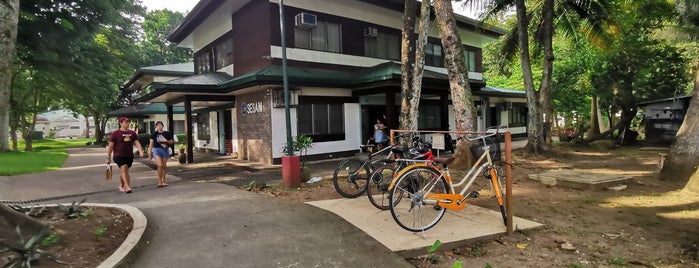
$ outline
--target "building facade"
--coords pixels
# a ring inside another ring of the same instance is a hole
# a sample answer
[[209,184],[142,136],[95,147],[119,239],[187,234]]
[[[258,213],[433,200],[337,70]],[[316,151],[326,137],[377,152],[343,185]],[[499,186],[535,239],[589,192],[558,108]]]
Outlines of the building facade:
[[[280,19],[279,2],[274,0],[201,0],[170,36],[169,40],[194,51],[194,75],[160,83],[140,92],[136,101],[165,104],[169,107],[184,107],[185,125],[190,155],[193,148],[208,148],[249,160],[267,163],[279,163],[286,140],[286,127],[283,91],[282,54],[280,20],[284,22],[288,79],[290,91],[291,136],[303,135],[311,137],[315,144],[308,152],[311,158],[337,157],[352,154],[370,137],[376,118],[385,118],[388,127],[397,128],[401,97],[400,80],[400,40],[403,10],[402,0],[288,0],[284,2],[284,17]],[[479,129],[494,125],[509,125],[515,134],[526,134],[526,103],[523,92],[489,87],[484,84],[481,46],[505,33],[497,28],[477,29],[477,21],[461,16],[457,16],[471,86],[478,107]],[[453,117],[443,52],[436,25],[432,23],[426,52],[422,94],[419,110],[418,127],[422,130],[454,130]]]

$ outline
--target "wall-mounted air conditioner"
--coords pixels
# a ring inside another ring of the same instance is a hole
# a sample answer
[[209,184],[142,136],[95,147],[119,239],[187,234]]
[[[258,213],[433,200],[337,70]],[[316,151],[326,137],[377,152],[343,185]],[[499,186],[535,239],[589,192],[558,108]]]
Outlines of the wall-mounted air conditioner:
[[305,13],[300,13],[295,16],[295,27],[299,28],[300,29],[309,29],[313,28],[317,26],[317,16],[313,14]]
[[368,27],[364,28],[364,36],[367,37],[377,37],[378,35],[378,31],[376,27]]

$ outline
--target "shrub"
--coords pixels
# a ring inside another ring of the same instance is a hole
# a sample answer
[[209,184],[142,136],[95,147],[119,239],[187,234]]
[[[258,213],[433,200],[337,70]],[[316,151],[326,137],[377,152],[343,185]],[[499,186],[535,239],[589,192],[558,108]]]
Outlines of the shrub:
[[183,144],[186,143],[186,134],[175,134],[176,138],[177,138],[177,142],[175,143],[179,144]]
[[142,134],[138,134],[138,140],[142,146],[145,152],[146,151],[147,153],[147,146],[149,145],[150,139],[151,134],[147,133],[140,133]]

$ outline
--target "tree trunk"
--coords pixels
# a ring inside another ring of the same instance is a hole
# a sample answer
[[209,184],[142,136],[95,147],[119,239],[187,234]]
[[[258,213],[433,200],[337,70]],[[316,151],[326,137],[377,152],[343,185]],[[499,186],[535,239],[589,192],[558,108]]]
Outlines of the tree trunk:
[[554,5],[553,0],[545,0],[543,8],[543,31],[542,35],[544,50],[544,60],[541,83],[539,90],[539,99],[544,116],[543,133],[548,133],[545,137],[544,143],[541,144],[541,148],[545,151],[548,151],[548,147],[551,143],[551,132],[551,120],[553,111],[551,103],[551,94],[553,66],[554,60],[554,55],[552,42],[553,30]]
[[[437,21],[440,31],[441,42],[445,53],[445,60],[451,92],[451,96],[454,112],[456,130],[463,132],[475,130],[475,110],[470,86],[468,82],[468,74],[465,63],[463,50],[455,19],[451,1],[449,0],[435,0],[434,4]],[[455,154],[456,160],[453,165],[456,167],[462,167],[470,164],[473,160],[468,144],[462,135],[456,135],[460,137]]]
[[97,144],[101,144],[104,137],[106,125],[107,118],[103,119],[105,120],[100,120],[99,114],[94,112],[93,111],[92,115],[95,127],[94,138],[95,136],[95,143]]
[[15,230],[16,226],[20,226],[21,231],[25,241],[37,234],[46,226],[39,221],[22,213],[18,212],[4,204],[0,204],[0,238],[8,239],[7,242],[18,242],[19,240]]
[[418,129],[418,111],[421,94],[422,82],[422,78],[424,70],[425,50],[426,45],[429,32],[430,4],[431,0],[422,0],[418,32],[418,39],[414,59],[414,67],[412,71],[412,89],[410,93],[411,94],[409,102],[409,118],[410,124],[408,129]]
[[401,112],[399,118],[399,129],[416,129],[416,127],[411,128],[412,122],[417,122],[417,118],[410,118],[411,104],[414,98],[417,98],[419,103],[419,95],[416,96],[411,92],[413,79],[412,66],[415,58],[411,52],[413,47],[416,7],[416,0],[406,0],[404,6],[404,12],[402,20],[403,24],[402,28],[401,43],[401,90],[402,94],[401,105]]
[[[676,139],[670,149],[668,156],[661,172],[661,179],[672,180],[689,180],[685,188],[696,191],[699,187],[699,179],[697,179],[697,166],[699,163],[699,68],[697,68],[695,74],[694,86],[692,95],[686,115],[682,124],[676,135]],[[699,67],[699,59],[695,63]]]
[[593,95],[592,97],[591,106],[590,128],[587,134],[588,138],[589,137],[595,136],[600,134],[599,121],[599,119],[597,111],[597,96]]
[[85,119],[85,130],[84,137],[86,138],[90,138],[90,125],[88,115],[83,115]]
[[19,0],[4,0],[0,2],[0,151],[6,151],[10,150],[9,143],[9,123],[10,103],[12,80],[12,76],[14,68],[13,66],[15,58],[15,54],[19,8]]
[[534,90],[533,77],[531,67],[531,62],[529,54],[528,25],[527,11],[524,0],[515,0],[516,14],[517,18],[518,44],[520,51],[520,59],[525,90],[527,99],[528,111],[528,119],[527,124],[528,130],[528,141],[525,150],[538,154],[544,141],[542,138],[543,120],[542,113],[540,108],[538,92]]

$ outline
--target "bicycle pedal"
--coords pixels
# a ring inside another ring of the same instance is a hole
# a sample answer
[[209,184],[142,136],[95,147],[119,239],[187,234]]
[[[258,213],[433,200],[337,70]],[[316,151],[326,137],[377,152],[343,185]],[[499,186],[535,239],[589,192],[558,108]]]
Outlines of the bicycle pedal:
[[469,199],[470,198],[478,198],[480,196],[479,192],[475,191],[474,191],[468,194]]

